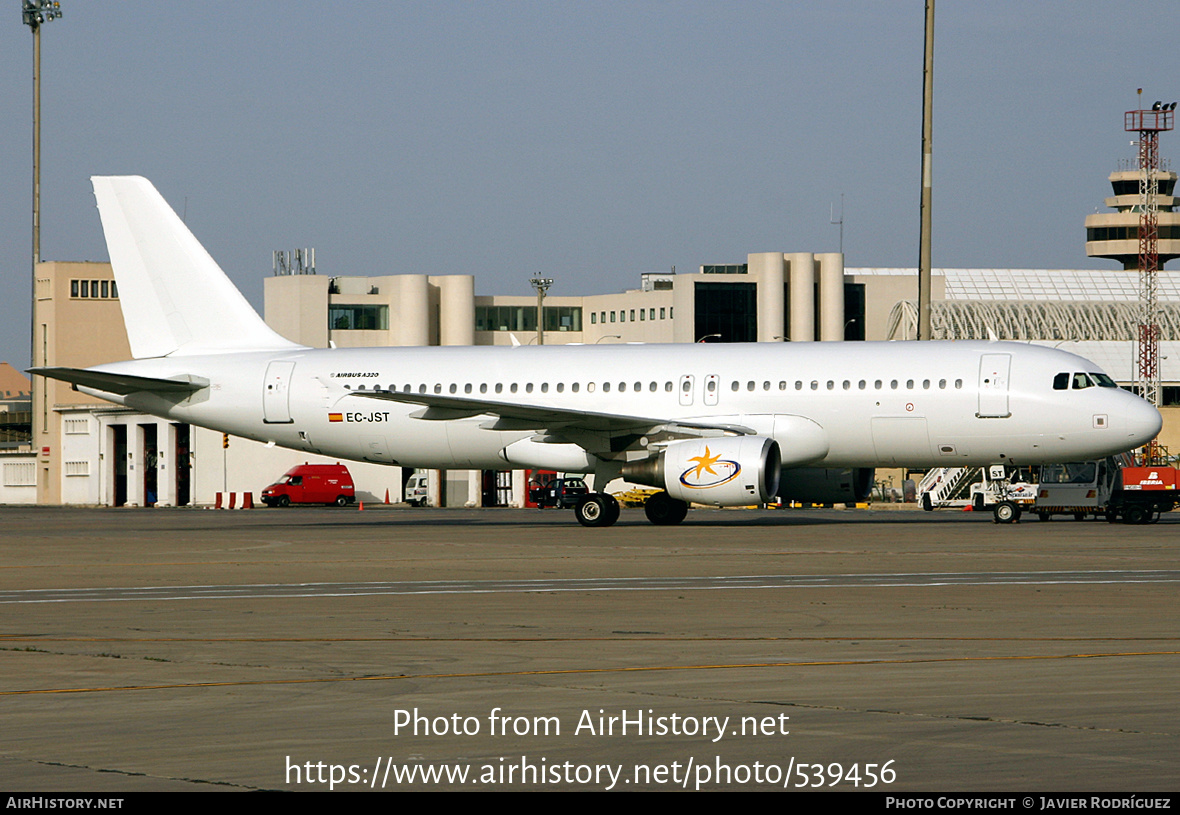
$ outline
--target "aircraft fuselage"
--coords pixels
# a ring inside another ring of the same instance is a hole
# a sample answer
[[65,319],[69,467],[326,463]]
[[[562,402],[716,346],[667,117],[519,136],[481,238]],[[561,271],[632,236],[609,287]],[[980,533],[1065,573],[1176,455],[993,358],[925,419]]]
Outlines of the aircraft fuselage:
[[[501,450],[538,432],[529,428],[490,429],[494,416],[421,418],[423,406],[373,397],[387,391],[410,399],[416,394],[597,413],[742,426],[778,440],[786,466],[859,467],[981,465],[991,463],[1037,464],[1102,457],[1140,445],[1159,432],[1159,412],[1134,395],[1114,387],[1054,388],[1055,376],[1100,370],[1087,360],[1059,350],[1013,343],[817,343],[316,349],[155,358],[98,366],[95,370],[162,378],[198,375],[210,385],[188,396],[136,392],[119,401],[149,413],[307,452],[411,467],[496,469],[508,466]],[[781,417],[801,417],[823,430],[794,446],[798,426]]]

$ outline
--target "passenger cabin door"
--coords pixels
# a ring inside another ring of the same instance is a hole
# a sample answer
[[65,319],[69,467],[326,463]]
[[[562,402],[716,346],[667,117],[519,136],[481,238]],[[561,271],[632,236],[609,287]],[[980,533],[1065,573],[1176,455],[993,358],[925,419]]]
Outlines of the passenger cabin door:
[[269,364],[266,371],[263,397],[264,423],[292,423],[289,407],[290,384],[295,363],[291,361],[276,361]]
[[978,405],[977,416],[983,418],[1004,418],[1010,416],[1009,403],[1009,379],[1011,354],[982,354],[980,362],[978,390]]

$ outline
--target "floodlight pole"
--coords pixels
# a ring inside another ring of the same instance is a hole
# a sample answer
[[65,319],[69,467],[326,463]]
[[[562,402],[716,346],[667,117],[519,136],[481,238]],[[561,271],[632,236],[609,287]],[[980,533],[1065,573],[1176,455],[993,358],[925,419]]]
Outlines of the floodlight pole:
[[925,0],[925,43],[923,76],[924,80],[922,142],[922,184],[921,191],[918,317],[918,340],[930,340],[932,332],[931,323],[931,235],[932,219],[931,215],[932,199],[932,121],[934,34],[934,12],[935,0]]
[[538,276],[530,279],[530,283],[537,292],[537,305],[536,309],[537,331],[537,345],[544,345],[543,317],[543,302],[546,295],[547,291],[554,281],[550,278],[543,278]]
[[[40,163],[41,141],[41,80],[40,76],[41,54],[40,28],[42,24],[61,17],[60,1],[54,0],[22,0],[22,22],[31,28],[33,36],[33,188],[32,215],[32,271],[30,311],[30,360],[35,362],[34,357],[36,345],[35,317],[32,313],[36,298],[36,279],[37,267],[41,259],[40,244]],[[39,364],[48,364],[48,360],[41,360]]]

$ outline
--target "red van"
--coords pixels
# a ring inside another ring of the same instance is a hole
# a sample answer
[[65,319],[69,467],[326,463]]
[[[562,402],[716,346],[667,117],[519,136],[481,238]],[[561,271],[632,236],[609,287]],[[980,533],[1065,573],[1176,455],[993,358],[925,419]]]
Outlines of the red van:
[[293,467],[279,480],[262,491],[262,500],[266,505],[284,507],[294,503],[310,503],[333,504],[342,507],[355,502],[355,490],[353,481],[346,466],[339,464],[306,464]]

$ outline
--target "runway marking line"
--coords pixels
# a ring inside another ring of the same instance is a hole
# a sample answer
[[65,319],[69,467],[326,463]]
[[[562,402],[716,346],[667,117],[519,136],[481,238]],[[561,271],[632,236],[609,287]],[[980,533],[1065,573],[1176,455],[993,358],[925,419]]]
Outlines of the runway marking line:
[[1165,642],[1180,641],[1180,636],[1155,636],[1135,637],[1119,636],[1059,637],[975,637],[953,636],[807,636],[781,637],[763,636],[745,637],[739,636],[725,637],[630,635],[570,637],[265,637],[47,637],[0,634],[0,643],[277,643],[390,643],[403,642],[474,643],[620,642],[643,641],[666,642],[1112,642]]
[[1180,651],[1159,651],[1155,652],[1128,652],[1049,655],[979,657],[962,657],[892,660],[861,660],[749,663],[674,666],[650,666],[607,668],[560,669],[519,671],[337,677],[306,679],[258,680],[80,688],[59,688],[0,691],[0,696],[83,693],[277,685],[321,684],[326,683],[461,678],[475,678],[618,673],[803,667],[862,666],[1029,660],[1096,659],[1103,658],[1180,655]]

